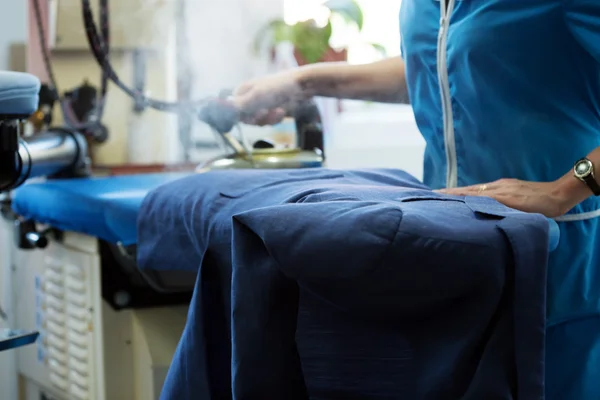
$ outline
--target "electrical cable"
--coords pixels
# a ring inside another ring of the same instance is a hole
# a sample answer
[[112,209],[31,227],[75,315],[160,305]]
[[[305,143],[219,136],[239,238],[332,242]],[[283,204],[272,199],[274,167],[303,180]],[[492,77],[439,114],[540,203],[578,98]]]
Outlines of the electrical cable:
[[[50,56],[47,45],[47,39],[44,26],[42,19],[40,0],[33,0],[34,16],[37,27],[38,40],[43,60],[44,67],[55,95],[58,100],[64,120],[69,127],[85,132],[91,128],[95,128],[99,126],[103,115],[108,83],[108,77],[105,71],[102,72],[100,98],[99,98],[95,112],[92,116],[92,120],[83,124],[75,118],[72,110],[69,105],[64,99],[60,99],[56,77],[50,60]],[[100,16],[102,27],[102,35],[107,47],[110,42],[109,27],[108,0],[99,0],[101,5],[101,12]]]
[[[149,107],[157,110],[181,114],[190,113],[213,128],[215,121],[206,120],[199,116],[199,111],[208,104],[214,105],[215,98],[205,98],[200,100],[183,102],[173,102],[158,100],[147,96],[143,93],[126,85],[120,78],[114,69],[110,61],[110,13],[108,0],[99,0],[100,33],[96,24],[90,0],[81,0],[82,14],[86,37],[91,53],[101,68],[102,74],[102,81],[99,99],[95,116],[92,115],[93,120],[83,124],[73,121],[74,115],[67,102],[59,102],[65,120],[71,128],[82,130],[95,127],[99,124],[104,110],[107,88],[109,80],[131,98],[145,107]],[[46,44],[40,9],[39,0],[33,0],[36,20],[38,27],[38,37],[41,45],[44,62],[50,80],[55,92],[57,86]]]
[[[100,18],[101,32],[107,51],[107,59],[109,58],[110,46],[110,33],[109,4],[108,0],[99,0],[100,10]],[[107,72],[102,69],[101,86],[99,108],[100,117],[102,114],[104,109],[106,96],[107,94],[109,78]]]

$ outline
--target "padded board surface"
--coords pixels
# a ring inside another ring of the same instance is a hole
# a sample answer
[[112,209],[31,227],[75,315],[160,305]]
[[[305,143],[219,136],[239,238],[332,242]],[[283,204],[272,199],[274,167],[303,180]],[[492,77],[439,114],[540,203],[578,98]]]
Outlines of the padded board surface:
[[0,116],[27,116],[33,113],[37,109],[39,98],[40,82],[38,78],[30,74],[10,71],[0,71]]
[[84,233],[114,243],[120,242],[127,246],[136,243],[137,237],[136,222],[141,203],[147,193],[163,184],[189,175],[189,173],[167,173],[163,174],[146,174],[111,177],[54,180],[25,185],[17,190],[13,199],[13,210],[21,216],[64,230]]

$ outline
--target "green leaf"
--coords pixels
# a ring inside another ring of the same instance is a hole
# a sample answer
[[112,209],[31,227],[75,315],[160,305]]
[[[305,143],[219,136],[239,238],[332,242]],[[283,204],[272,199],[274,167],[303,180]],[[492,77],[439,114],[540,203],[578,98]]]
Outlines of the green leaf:
[[[332,35],[332,27],[330,19],[325,27],[319,27],[314,20],[303,21],[291,26],[286,24],[283,20],[274,20],[262,28],[257,34],[254,41],[254,50],[257,54],[268,37],[271,45],[275,45],[284,41],[290,41],[306,62],[311,63],[321,61],[323,57],[330,47],[329,42]],[[358,3],[354,0],[328,0],[323,4],[331,11],[332,15],[336,14],[342,17],[346,22],[353,23],[358,27],[359,31],[363,29],[363,13]],[[382,46],[373,45],[375,48],[385,54],[385,51]]]
[[387,55],[387,51],[386,48],[382,45],[377,43],[370,43],[370,45],[384,57],[388,56]]
[[361,8],[359,4],[354,0],[329,0],[324,3],[324,6],[330,10],[332,14],[337,14],[343,17],[347,22],[351,22],[355,23],[361,32],[363,27],[364,16]]
[[329,48],[329,43],[332,33],[332,27],[330,22],[324,27],[319,27],[312,21],[299,22],[293,26],[294,35],[293,44],[297,50],[307,63],[315,63],[321,60]]

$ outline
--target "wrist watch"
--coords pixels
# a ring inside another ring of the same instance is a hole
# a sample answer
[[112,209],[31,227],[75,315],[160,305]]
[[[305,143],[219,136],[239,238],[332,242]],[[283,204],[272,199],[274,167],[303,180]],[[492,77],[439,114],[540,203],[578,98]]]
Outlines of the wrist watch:
[[582,158],[575,163],[574,168],[574,176],[581,181],[586,184],[595,196],[600,196],[600,186],[595,178],[594,165],[590,160],[586,158]]

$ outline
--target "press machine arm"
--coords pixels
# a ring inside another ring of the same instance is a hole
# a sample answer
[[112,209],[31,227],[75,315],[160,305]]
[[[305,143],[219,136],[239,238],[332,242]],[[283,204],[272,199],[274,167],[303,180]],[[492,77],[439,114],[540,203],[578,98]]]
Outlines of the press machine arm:
[[77,131],[65,128],[51,128],[46,131],[24,138],[20,136],[20,124],[17,119],[5,119],[0,122],[0,192],[9,191],[23,184],[27,179],[45,176],[51,177],[58,176],[85,176],[89,174],[88,150],[85,137]]

